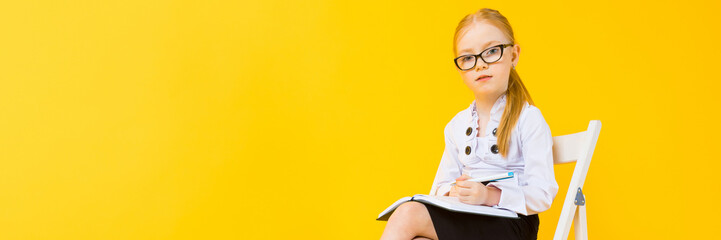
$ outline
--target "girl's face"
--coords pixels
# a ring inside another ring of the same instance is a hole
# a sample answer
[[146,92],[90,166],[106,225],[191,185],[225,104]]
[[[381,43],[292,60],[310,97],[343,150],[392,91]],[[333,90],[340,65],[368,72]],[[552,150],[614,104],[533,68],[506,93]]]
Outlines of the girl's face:
[[[517,64],[520,48],[518,45],[502,47],[502,56],[498,61],[490,63],[485,63],[482,59],[478,58],[475,67],[465,71],[456,68],[461,76],[465,84],[473,91],[475,96],[499,96],[507,90],[511,68]],[[459,40],[457,47],[456,57],[464,55],[476,55],[489,48],[501,44],[507,44],[511,43],[505,36],[502,31],[493,25],[486,22],[480,22],[472,24],[466,33]],[[485,59],[491,61],[495,59]]]

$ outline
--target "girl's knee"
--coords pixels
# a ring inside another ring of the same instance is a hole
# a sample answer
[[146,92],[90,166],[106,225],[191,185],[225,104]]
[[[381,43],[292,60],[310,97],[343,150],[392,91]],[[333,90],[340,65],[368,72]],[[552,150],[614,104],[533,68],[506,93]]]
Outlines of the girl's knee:
[[415,215],[423,213],[425,211],[427,211],[425,205],[421,203],[413,201],[409,201],[402,204],[395,210],[394,214],[411,215]]

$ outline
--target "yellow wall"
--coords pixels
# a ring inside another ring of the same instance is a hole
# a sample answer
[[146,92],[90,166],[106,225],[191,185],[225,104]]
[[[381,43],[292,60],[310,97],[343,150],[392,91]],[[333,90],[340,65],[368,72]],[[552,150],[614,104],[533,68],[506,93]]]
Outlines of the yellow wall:
[[[400,197],[429,191],[443,148],[443,126],[472,101],[472,94],[462,83],[452,64],[451,41],[456,24],[464,15],[484,6],[498,9],[510,19],[522,49],[518,70],[555,136],[585,130],[590,119],[601,119],[603,127],[586,183],[590,237],[597,239],[686,239],[714,235],[719,225],[719,140],[719,71],[721,7],[720,1],[579,2],[519,1],[428,1],[314,1],[143,1],[4,1],[0,9],[0,239],[277,239],[291,237],[326,239],[378,239],[386,223],[373,220],[381,210]],[[559,192],[552,209],[541,214],[540,240],[552,236],[566,189]],[[573,165],[558,166],[555,173],[562,188],[567,187]]]

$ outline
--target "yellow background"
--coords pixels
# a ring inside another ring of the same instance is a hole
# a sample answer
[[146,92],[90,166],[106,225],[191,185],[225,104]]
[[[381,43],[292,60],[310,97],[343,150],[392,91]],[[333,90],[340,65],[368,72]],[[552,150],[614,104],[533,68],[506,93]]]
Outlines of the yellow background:
[[[452,36],[459,19],[483,6],[498,9],[509,18],[522,49],[518,70],[555,136],[585,130],[589,120],[600,119],[603,126],[584,190],[587,198],[589,233],[593,239],[688,239],[716,234],[720,224],[719,189],[719,80],[720,1],[579,2],[537,1],[356,1],[3,1],[0,10],[0,239],[373,239],[379,237],[386,223],[374,220],[378,213],[399,197],[428,192],[443,150],[443,126],[459,111],[467,107],[473,99],[452,65]],[[561,165],[555,171],[561,188],[551,209],[541,214],[539,240],[552,237],[573,165]]]

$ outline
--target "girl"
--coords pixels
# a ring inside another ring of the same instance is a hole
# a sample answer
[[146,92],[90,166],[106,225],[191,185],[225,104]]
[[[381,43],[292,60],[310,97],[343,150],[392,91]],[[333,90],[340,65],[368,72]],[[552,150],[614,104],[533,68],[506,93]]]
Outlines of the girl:
[[[430,193],[434,195],[457,197],[462,203],[502,207],[515,211],[521,219],[516,219],[452,212],[434,206],[412,201],[404,203],[396,209],[389,219],[381,239],[464,239],[536,239],[539,225],[538,213],[549,209],[558,190],[554,176],[551,132],[539,109],[535,107],[528,92],[515,69],[519,59],[520,47],[515,41],[512,29],[507,19],[497,11],[485,8],[463,18],[456,28],[453,47],[455,64],[463,81],[474,94],[475,99],[468,108],[461,111],[451,119],[444,129],[445,147]],[[478,183],[465,180],[509,171],[514,171],[514,178],[488,183]],[[454,180],[459,181],[454,187],[450,185]]]

